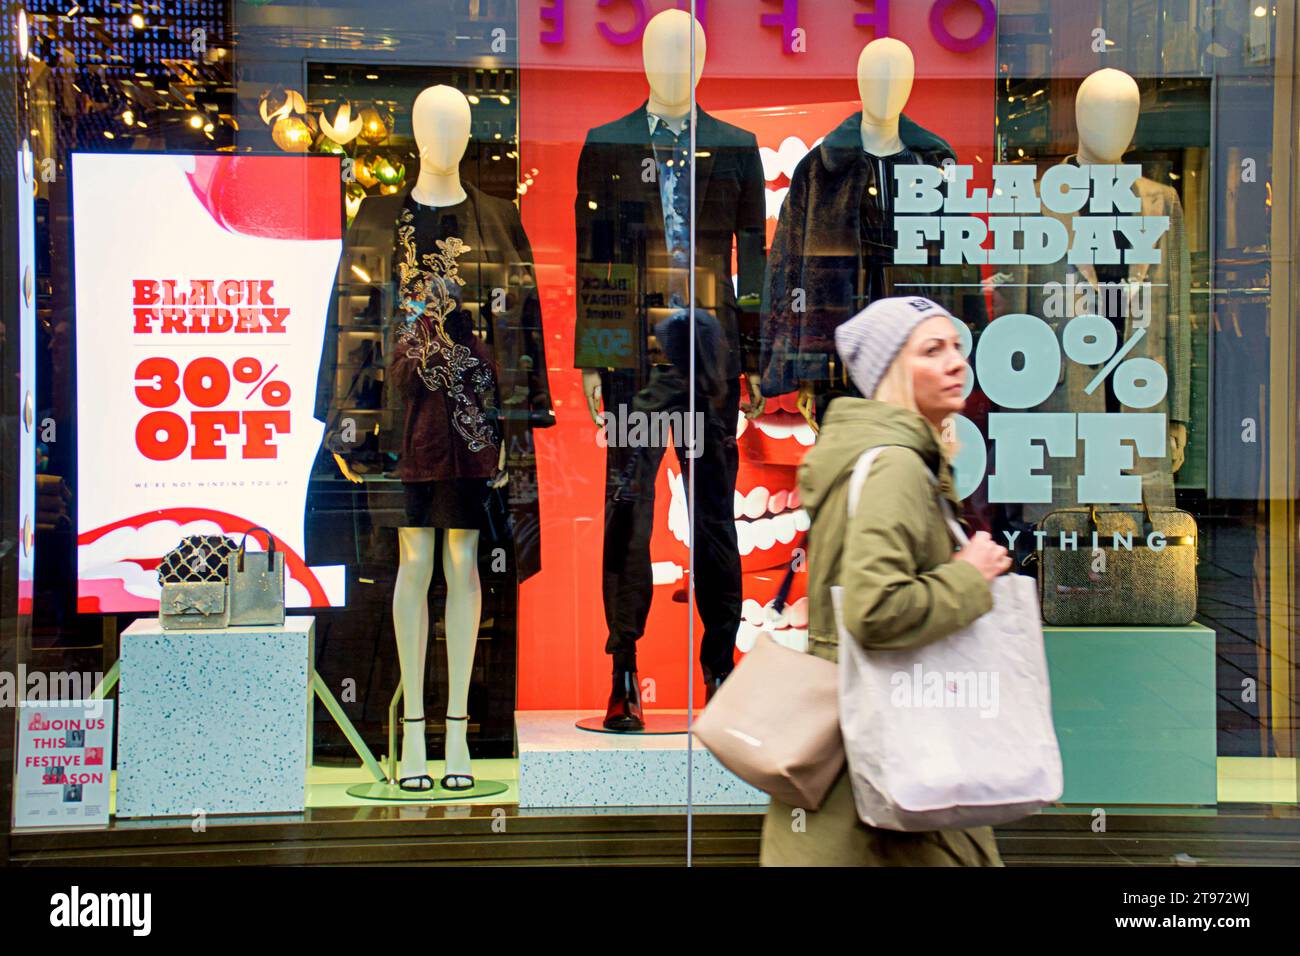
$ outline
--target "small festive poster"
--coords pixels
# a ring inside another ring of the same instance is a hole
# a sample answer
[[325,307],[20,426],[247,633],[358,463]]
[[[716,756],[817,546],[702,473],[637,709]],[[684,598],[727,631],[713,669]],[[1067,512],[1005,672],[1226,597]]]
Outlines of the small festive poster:
[[14,794],[14,827],[70,827],[108,824],[113,734],[113,702],[109,700],[84,700],[80,701],[24,702],[19,705],[19,733]]

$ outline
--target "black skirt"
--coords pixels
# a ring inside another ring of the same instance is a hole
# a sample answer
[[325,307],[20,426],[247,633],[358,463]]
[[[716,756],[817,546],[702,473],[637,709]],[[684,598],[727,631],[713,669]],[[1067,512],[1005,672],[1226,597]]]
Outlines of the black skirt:
[[488,520],[487,506],[490,490],[488,480],[483,478],[460,478],[419,482],[403,483],[406,506],[406,527],[481,530],[486,528]]

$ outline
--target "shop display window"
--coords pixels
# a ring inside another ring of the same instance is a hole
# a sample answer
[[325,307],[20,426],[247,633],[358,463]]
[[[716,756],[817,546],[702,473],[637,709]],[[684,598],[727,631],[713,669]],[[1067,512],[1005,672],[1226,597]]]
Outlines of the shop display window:
[[[16,855],[40,856],[29,830],[93,832],[262,819],[444,827],[509,819],[568,846],[555,861],[759,862],[759,843],[799,856],[805,830],[691,735],[695,720],[759,643],[834,659],[839,638],[828,590],[854,570],[816,568],[813,542],[840,534],[849,517],[825,513],[869,445],[822,434],[829,414],[868,407],[844,327],[884,298],[949,317],[966,361],[962,406],[934,430],[934,487],[1034,581],[1064,787],[1044,814],[1086,814],[1093,808],[1295,806],[1296,383],[1294,3],[761,0],[207,0],[170,4],[26,2],[14,10],[5,218],[5,374],[7,540],[0,670],[42,678],[18,691],[0,731],[18,741],[5,806]],[[58,777],[21,764],[73,700],[99,708]],[[256,602],[283,589],[284,622]],[[929,512],[894,529],[920,541]],[[827,444],[851,446],[833,467]]]

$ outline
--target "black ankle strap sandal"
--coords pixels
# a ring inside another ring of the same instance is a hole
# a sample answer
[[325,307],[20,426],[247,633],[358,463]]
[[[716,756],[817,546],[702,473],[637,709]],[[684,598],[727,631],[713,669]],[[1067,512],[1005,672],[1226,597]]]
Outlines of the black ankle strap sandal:
[[[475,785],[475,779],[471,774],[446,774],[441,778],[440,785],[443,789],[451,791],[464,791],[473,789]],[[454,716],[448,715],[444,718],[449,721],[469,721],[468,716]],[[452,785],[451,781],[464,781],[468,780],[467,784]]]

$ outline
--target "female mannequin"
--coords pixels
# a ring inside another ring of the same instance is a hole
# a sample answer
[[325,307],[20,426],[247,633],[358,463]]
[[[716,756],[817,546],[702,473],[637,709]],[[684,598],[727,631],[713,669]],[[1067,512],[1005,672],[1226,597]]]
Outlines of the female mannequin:
[[[446,720],[446,772],[441,781],[443,789],[466,790],[474,786],[467,740],[467,701],[481,611],[481,591],[477,564],[479,527],[450,527],[443,502],[435,500],[415,507],[441,516],[398,530],[400,562],[393,595],[393,619],[403,683],[403,735],[397,782],[404,790],[431,791],[435,784],[426,771],[426,729],[424,680],[429,628],[427,596],[432,577],[437,528],[444,527],[442,558],[447,589],[446,626],[449,685]],[[459,164],[469,142],[471,119],[469,103],[460,91],[446,85],[427,88],[419,94],[412,108],[413,129],[420,156],[420,172],[409,198],[419,216],[459,207],[471,198],[459,177]],[[408,251],[408,269],[400,284],[399,297],[407,297],[414,288],[427,295],[427,301],[398,304],[408,312],[406,330],[423,321],[433,345],[422,350],[433,356],[452,354],[443,349],[443,318],[451,321],[454,303],[450,301],[457,272],[454,253],[449,275],[421,282],[420,262],[413,247]],[[504,468],[506,445],[485,426],[474,434],[470,447],[479,462],[495,443],[496,474],[481,480],[483,490],[504,485],[509,477]],[[405,377],[416,395],[423,395],[425,376],[407,362],[406,376],[398,374],[398,366],[417,347],[399,332],[396,347],[399,357],[394,364],[394,387]],[[411,517],[413,488],[440,499],[448,482],[416,480],[408,483],[408,521]],[[351,481],[360,482],[342,457],[334,455],[341,471]],[[470,351],[468,366],[487,365]],[[399,221],[399,236],[402,224],[415,222],[407,211]],[[408,225],[407,239],[415,235],[415,226]],[[461,243],[459,253],[475,251]],[[439,279],[448,283],[449,292],[440,287]],[[434,322],[425,320],[437,310]]]
[[[1077,161],[1080,165],[1097,164],[1121,165],[1135,133],[1140,111],[1140,92],[1135,80],[1128,74],[1113,68],[1097,70],[1085,78],[1076,95],[1076,123],[1078,134]],[[1187,437],[1187,426],[1184,421],[1170,420],[1168,438],[1173,472],[1177,472],[1182,465]],[[1169,370],[1177,385],[1181,370],[1176,365]]]
[[[1167,217],[1169,224],[1156,245],[1156,263],[1044,263],[1024,267],[1005,295],[1004,310],[1042,317],[1058,336],[1074,316],[1099,312],[1114,324],[1117,341],[1126,343],[1142,332],[1129,355],[1154,360],[1166,372],[1167,392],[1154,404],[1141,409],[1126,409],[1108,377],[1100,388],[1088,389],[1099,367],[1066,362],[1054,392],[1035,409],[1040,412],[1099,415],[1135,411],[1166,416],[1167,444],[1164,456],[1137,455],[1128,473],[1141,476],[1141,498],[1149,508],[1175,507],[1174,475],[1183,464],[1190,413],[1191,352],[1190,265],[1182,208],[1177,192],[1169,185],[1138,176],[1132,188],[1143,216]],[[1078,165],[1123,165],[1137,128],[1142,98],[1136,80],[1120,70],[1105,68],[1084,78],[1076,95],[1077,147],[1063,162]],[[1021,518],[1031,525],[1053,510],[1101,502],[1081,501],[1077,480],[1085,469],[1081,453],[1050,456],[1045,467],[1052,476],[1051,500],[1024,505]],[[1065,285],[1072,271],[1077,273],[1073,299],[1060,308],[1047,303],[1048,289]],[[1075,216],[1089,215],[1087,206],[1073,213],[1048,212],[1073,233]],[[1146,303],[1142,310],[1133,307],[1138,300]],[[1145,299],[1137,298],[1145,285]]]

